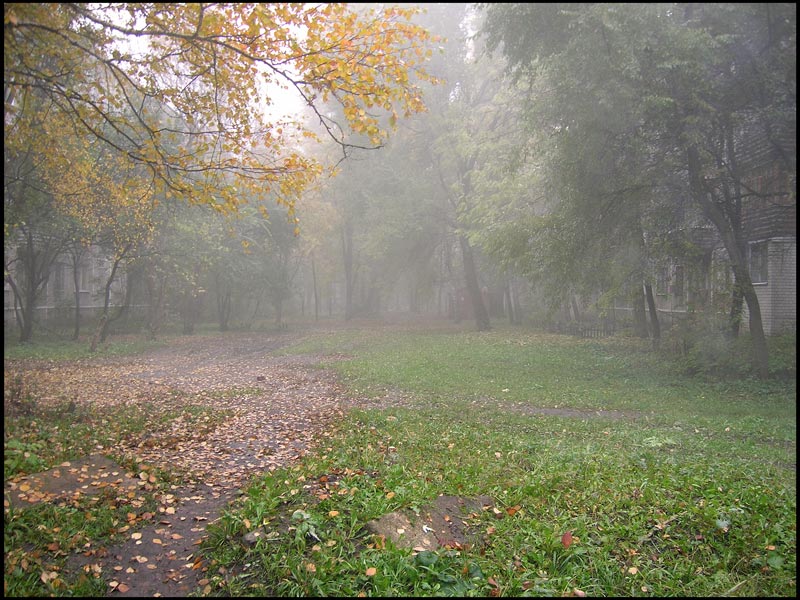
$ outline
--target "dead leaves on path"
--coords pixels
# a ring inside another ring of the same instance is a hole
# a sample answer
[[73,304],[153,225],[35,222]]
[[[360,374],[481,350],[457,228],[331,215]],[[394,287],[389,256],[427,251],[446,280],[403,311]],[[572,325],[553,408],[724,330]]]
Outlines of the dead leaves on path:
[[[167,592],[180,594],[192,588],[195,573],[203,575],[208,566],[191,559],[206,527],[231,495],[254,475],[277,468],[302,455],[343,413],[345,399],[331,372],[311,369],[309,357],[270,357],[268,351],[274,344],[263,339],[255,346],[238,337],[197,340],[137,357],[56,363],[43,361],[5,361],[6,378],[20,374],[35,393],[37,406],[42,409],[39,428],[46,428],[47,408],[70,404],[96,438],[88,440],[98,453],[122,456],[128,468],[96,464],[85,469],[75,461],[56,468],[46,484],[35,475],[21,476],[8,483],[23,506],[46,500],[81,505],[94,493],[102,493],[102,502],[125,507],[128,516],[116,523],[111,534],[122,534],[124,541],[113,549],[85,539],[72,549],[70,564],[84,577],[108,577],[110,595]],[[144,497],[155,496],[157,507],[144,509]],[[51,587],[61,580],[51,570],[46,573]],[[178,480],[161,479],[177,475]]]
[[[328,372],[310,370],[302,357],[271,357],[267,352],[278,344],[265,338],[231,338],[199,339],[142,356],[56,363],[44,361],[7,361],[6,369],[33,381],[39,403],[57,402],[69,398],[93,414],[100,408],[108,415],[119,409],[129,415],[139,409],[141,416],[147,419],[147,430],[134,435],[121,431],[122,438],[111,449],[98,442],[97,451],[121,453],[135,461],[147,463],[170,472],[179,472],[198,484],[229,489],[243,485],[253,474],[272,469],[302,455],[317,435],[342,414],[340,389]],[[107,420],[97,422],[97,428],[115,428],[118,424]]]

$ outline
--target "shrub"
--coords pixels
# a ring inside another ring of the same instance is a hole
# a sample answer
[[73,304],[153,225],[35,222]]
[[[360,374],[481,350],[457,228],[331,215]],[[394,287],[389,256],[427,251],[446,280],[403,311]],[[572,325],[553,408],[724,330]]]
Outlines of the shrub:
[[[690,375],[700,375],[730,379],[746,378],[755,376],[752,338],[749,333],[742,333],[737,338],[733,338],[711,325],[695,319],[688,319],[670,331],[669,342],[663,346],[666,351],[671,353],[678,366],[679,370]],[[793,332],[767,338],[769,353],[769,377],[782,378],[792,378],[796,376],[796,333]]]

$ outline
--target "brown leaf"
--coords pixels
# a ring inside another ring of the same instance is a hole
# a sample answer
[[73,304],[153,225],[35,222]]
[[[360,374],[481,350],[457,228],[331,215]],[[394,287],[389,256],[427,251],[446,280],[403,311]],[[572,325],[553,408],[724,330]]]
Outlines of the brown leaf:
[[561,541],[562,545],[565,549],[569,548],[573,541],[572,531],[566,531],[562,536]]
[[371,577],[377,574],[377,570],[375,567],[368,567],[365,572],[366,576]]

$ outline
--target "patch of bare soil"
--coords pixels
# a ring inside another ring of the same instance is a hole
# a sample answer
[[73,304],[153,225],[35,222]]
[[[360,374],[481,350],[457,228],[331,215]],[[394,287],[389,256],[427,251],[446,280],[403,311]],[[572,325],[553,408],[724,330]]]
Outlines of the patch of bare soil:
[[97,454],[74,461],[67,461],[54,468],[44,472],[20,477],[4,483],[4,499],[13,506],[20,509],[43,502],[56,502],[76,499],[82,495],[97,495],[108,489],[113,489],[115,494],[135,493],[147,482],[135,477],[125,469],[107,457]]
[[494,508],[494,501],[486,495],[475,498],[443,495],[438,497],[432,505],[420,510],[419,515],[407,510],[388,513],[368,523],[365,529],[375,536],[380,544],[390,539],[397,547],[411,548],[416,551],[432,551],[439,548],[464,549],[484,542],[477,530],[480,522],[481,513]]

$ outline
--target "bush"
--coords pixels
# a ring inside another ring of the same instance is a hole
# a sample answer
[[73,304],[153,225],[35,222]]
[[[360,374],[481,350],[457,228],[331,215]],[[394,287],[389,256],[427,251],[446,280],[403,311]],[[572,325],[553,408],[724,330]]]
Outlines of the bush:
[[[681,371],[688,374],[733,379],[753,377],[756,373],[753,363],[753,347],[752,338],[749,333],[742,333],[736,338],[732,338],[713,326],[692,319],[680,324],[669,335],[669,343],[663,345],[665,350],[672,353]],[[793,332],[767,338],[769,354],[769,377],[780,378],[794,378],[796,374],[796,333]]]
[[796,332],[790,332],[768,338],[768,346],[770,355],[769,360],[769,367],[770,375],[779,378],[792,379],[796,378]]

